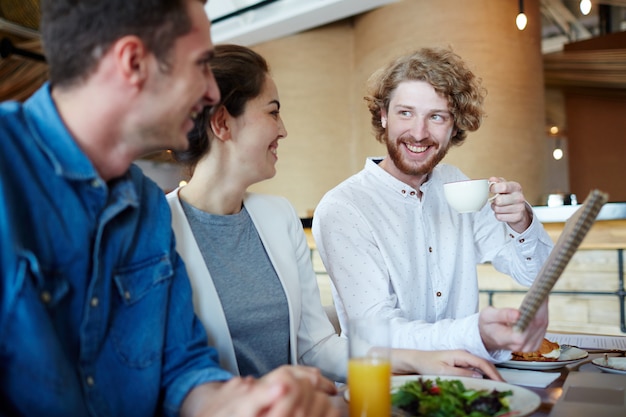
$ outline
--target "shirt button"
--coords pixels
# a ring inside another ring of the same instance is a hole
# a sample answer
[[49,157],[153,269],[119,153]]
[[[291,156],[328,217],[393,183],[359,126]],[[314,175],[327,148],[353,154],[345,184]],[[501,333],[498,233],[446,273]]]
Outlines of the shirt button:
[[90,387],[93,387],[95,383],[94,378],[91,376],[87,376],[86,380],[86,384]]
[[527,257],[526,259],[527,261],[531,261],[533,259],[531,257]]
[[416,194],[416,192],[415,191],[411,191],[410,194],[411,196],[415,196]]
[[431,254],[433,251],[432,247],[429,247],[428,250]]
[[125,291],[124,294],[124,296],[126,300],[130,300],[131,298],[131,293],[129,291]]
[[94,188],[96,188],[100,187],[101,184],[99,180],[98,179],[94,179],[92,180],[90,185]]
[[404,190],[401,190],[402,195],[403,194],[406,194],[406,190],[402,189]]
[[90,302],[91,307],[97,307],[99,302],[98,298],[97,297],[93,297]]
[[442,294],[439,290],[436,294],[437,297],[441,297],[442,295]]
[[47,291],[43,291],[40,295],[40,297],[43,303],[48,304],[51,300],[51,294]]
[[511,238],[514,238],[514,235],[513,234],[509,234],[510,239]]
[[519,239],[519,243],[524,243],[525,239],[524,238],[520,238],[522,239]]

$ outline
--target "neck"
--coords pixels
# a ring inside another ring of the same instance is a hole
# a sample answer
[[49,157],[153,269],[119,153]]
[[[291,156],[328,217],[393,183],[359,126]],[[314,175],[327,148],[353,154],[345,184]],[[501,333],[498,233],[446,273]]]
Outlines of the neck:
[[179,197],[184,201],[199,209],[212,214],[223,215],[234,214],[240,212],[247,187],[238,180],[236,170],[228,169],[228,164],[225,158],[211,157],[211,155],[215,155],[212,150],[204,159],[199,162],[192,177],[187,185],[180,190]]
[[89,84],[67,89],[52,89],[52,96],[61,118],[77,144],[90,160],[98,173],[106,181],[121,176],[127,171],[130,165],[142,153],[130,146],[132,142],[122,134],[123,128],[123,118],[120,112],[120,106],[110,104],[119,101],[93,87]]

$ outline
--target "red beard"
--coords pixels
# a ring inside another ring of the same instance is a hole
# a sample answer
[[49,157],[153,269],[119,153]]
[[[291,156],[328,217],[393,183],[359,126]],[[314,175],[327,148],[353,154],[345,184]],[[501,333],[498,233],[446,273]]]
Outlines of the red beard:
[[[416,143],[413,137],[407,136],[400,137],[394,142],[390,141],[387,132],[385,132],[384,137],[390,159],[399,171],[406,175],[413,176],[423,176],[431,173],[434,168],[445,156],[450,148],[451,142],[444,148],[439,148],[438,150],[431,158],[424,162],[417,164],[412,161],[406,161],[403,157],[403,153],[399,147],[403,146],[403,142]],[[427,142],[428,145],[435,145],[431,142]]]

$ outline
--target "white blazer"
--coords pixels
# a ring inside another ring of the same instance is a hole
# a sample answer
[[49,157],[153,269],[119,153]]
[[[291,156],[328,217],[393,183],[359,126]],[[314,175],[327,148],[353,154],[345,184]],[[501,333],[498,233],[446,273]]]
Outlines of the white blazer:
[[[285,292],[289,308],[291,363],[318,367],[326,377],[336,381],[345,381],[347,370],[347,339],[337,335],[322,306],[318,285],[311,261],[310,252],[300,220],[291,204],[283,197],[246,193],[244,204],[256,228]],[[194,309],[208,333],[209,343],[217,349],[222,367],[235,375],[239,374],[233,343],[219,297],[195,239],[178,197],[179,188],[168,194],[167,199],[172,212],[172,226],[175,233],[177,250],[185,263],[192,286]]]

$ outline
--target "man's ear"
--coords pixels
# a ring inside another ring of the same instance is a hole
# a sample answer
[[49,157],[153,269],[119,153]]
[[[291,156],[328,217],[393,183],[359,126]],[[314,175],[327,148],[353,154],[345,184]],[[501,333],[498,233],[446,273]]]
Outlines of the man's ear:
[[385,109],[381,109],[380,114],[381,119],[380,120],[382,128],[385,129],[387,126],[387,113]]
[[154,59],[153,55],[149,52],[142,41],[136,36],[129,35],[121,38],[116,41],[113,48],[118,68],[124,79],[132,85],[139,87],[144,83],[148,75],[149,64],[150,59]]
[[226,108],[222,105],[218,105],[214,110],[209,120],[211,129],[215,136],[219,139],[223,141],[229,140],[231,137],[231,130],[230,121],[232,118],[230,114]]

